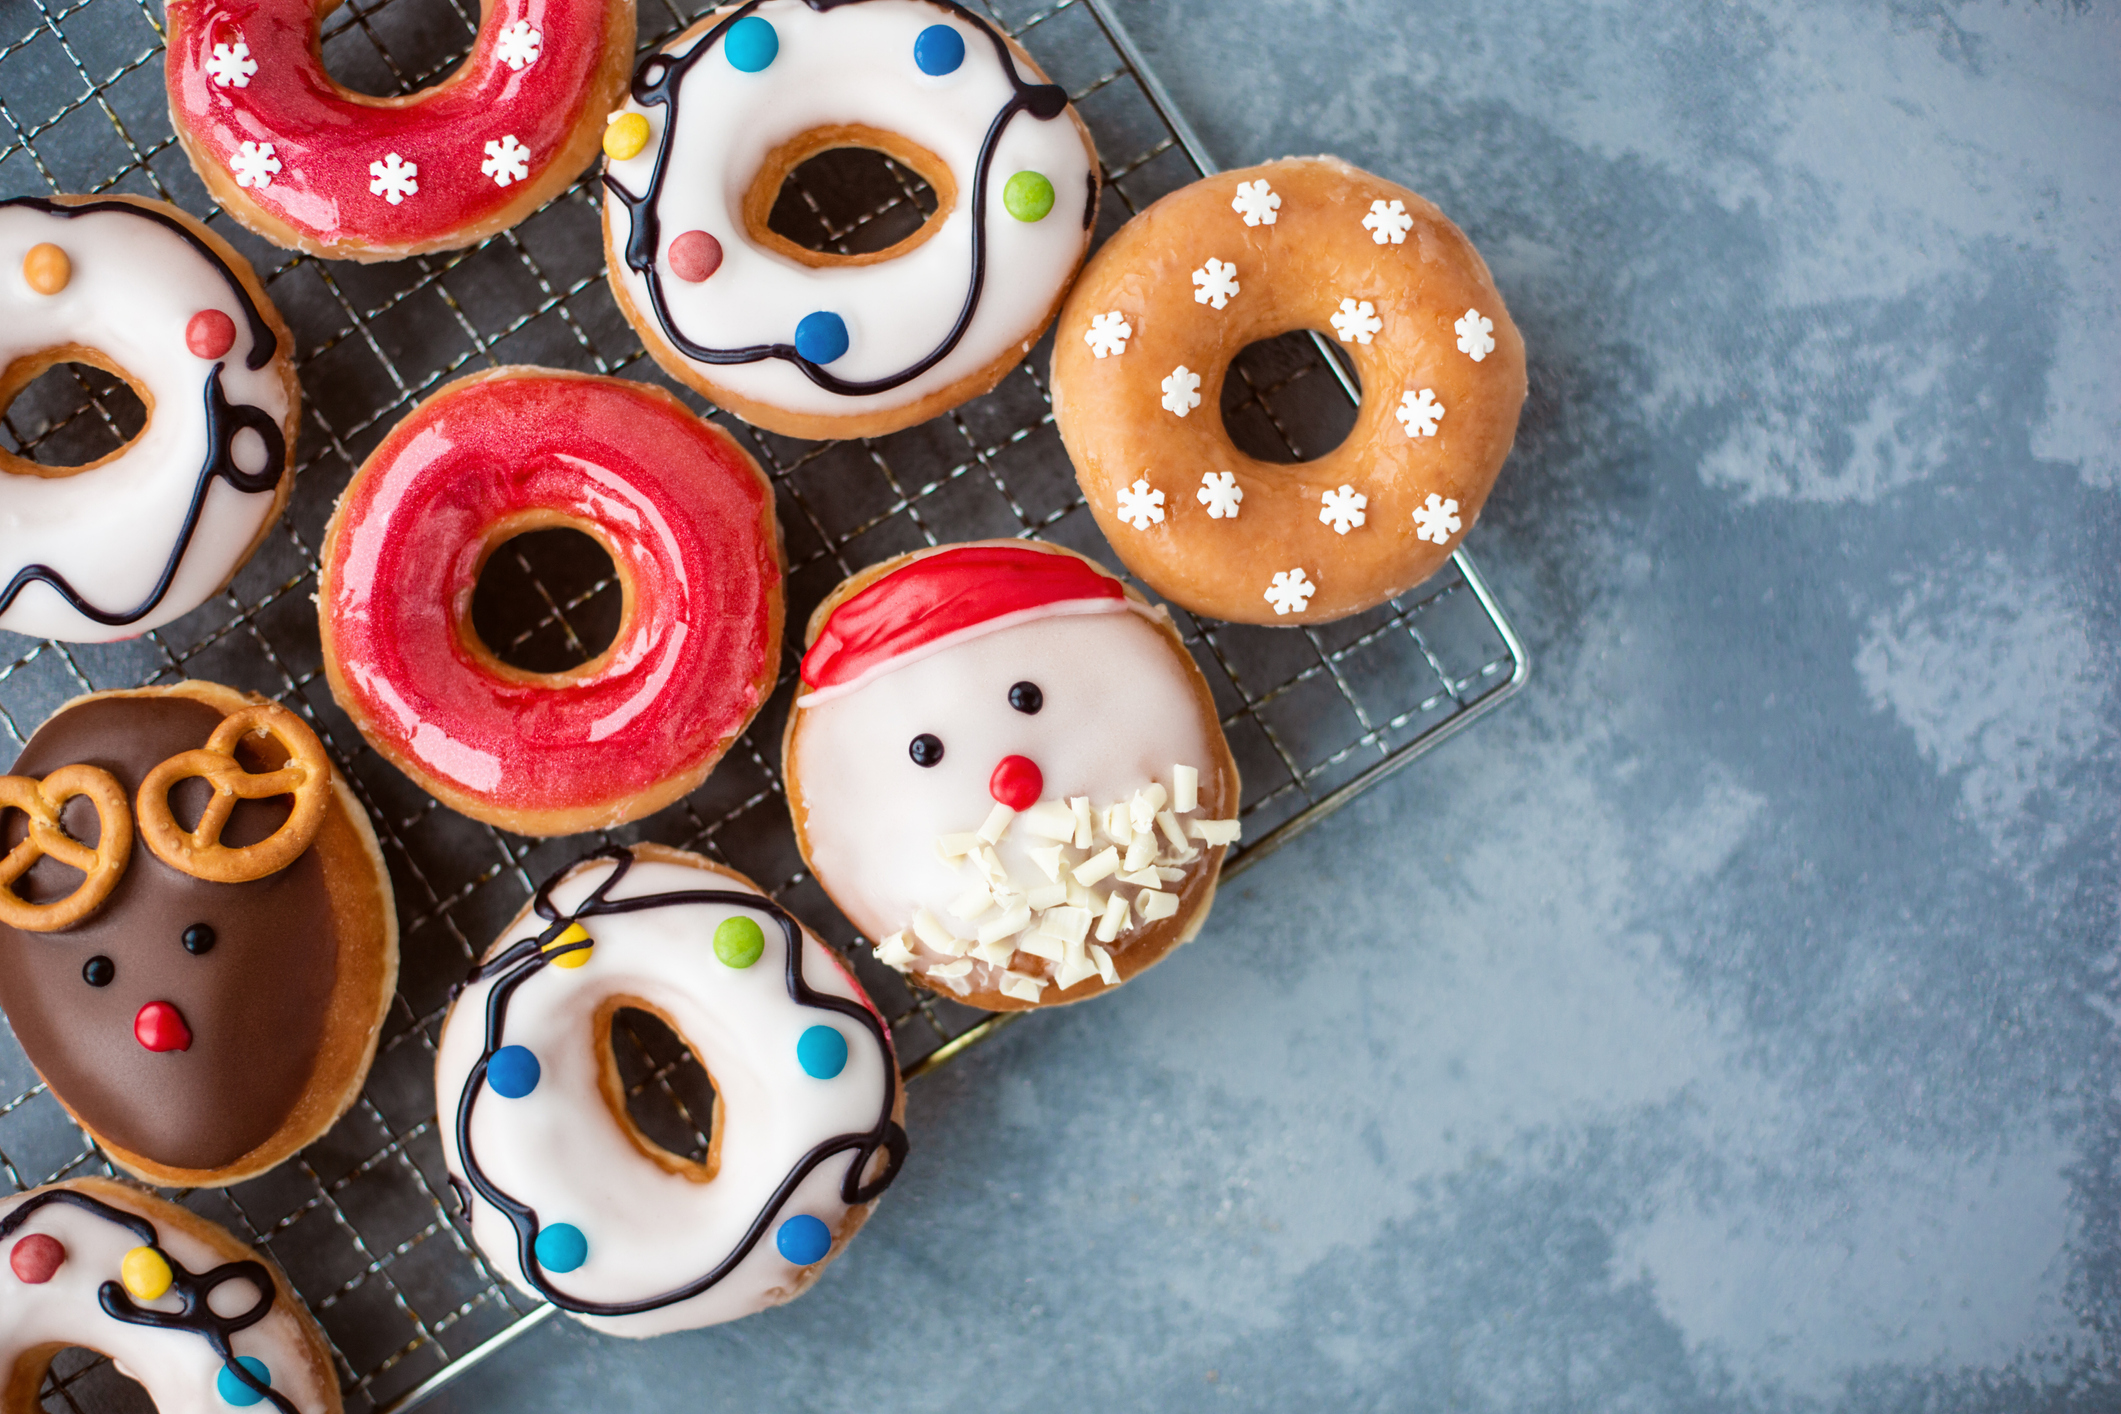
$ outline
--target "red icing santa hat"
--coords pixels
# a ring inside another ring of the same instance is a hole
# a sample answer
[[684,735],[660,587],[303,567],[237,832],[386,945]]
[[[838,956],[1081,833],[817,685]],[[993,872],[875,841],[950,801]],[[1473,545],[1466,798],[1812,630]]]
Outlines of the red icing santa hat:
[[1079,556],[1018,543],[955,546],[923,556],[860,589],[833,610],[803,658],[800,676],[808,692],[797,705],[811,706],[851,692],[894,669],[991,632],[1049,616],[1124,611],[1130,606],[1120,581]]

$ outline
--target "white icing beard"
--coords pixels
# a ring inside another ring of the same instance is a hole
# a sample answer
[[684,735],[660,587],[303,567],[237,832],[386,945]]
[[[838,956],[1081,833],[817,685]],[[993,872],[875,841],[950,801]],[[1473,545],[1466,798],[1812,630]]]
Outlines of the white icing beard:
[[[687,903],[581,920],[596,945],[578,968],[544,967],[512,994],[502,1043],[530,1048],[542,1067],[536,1088],[514,1100],[485,1087],[472,1110],[471,1138],[481,1169],[502,1191],[534,1210],[543,1226],[571,1223],[587,1238],[588,1260],[577,1270],[545,1276],[572,1299],[608,1304],[643,1300],[684,1287],[726,1259],[799,1161],[825,1139],[871,1132],[894,1082],[895,1058],[853,1017],[793,1001],[786,986],[786,938],[772,914],[721,904]],[[668,1017],[709,1073],[720,1101],[720,1170],[705,1185],[667,1171],[640,1153],[608,1109],[599,1087],[599,1051],[609,1040],[591,1029],[596,1009],[613,995],[644,999]],[[786,1218],[808,1213],[839,1234],[850,1211],[840,1187],[857,1156],[850,1151],[825,1159],[795,1187],[744,1260],[705,1292],[657,1309],[622,1316],[574,1315],[611,1335],[642,1337],[734,1320],[790,1298],[807,1271],[780,1255],[775,1232]],[[455,1135],[461,1095],[483,1045],[489,979],[467,987],[448,1013],[438,1047],[437,1081],[448,1170],[472,1193]],[[609,897],[620,899],[683,890],[752,891],[725,875],[677,863],[637,861]],[[528,1292],[514,1229],[499,1208],[472,1196],[472,1235],[490,1264]],[[845,1068],[831,1079],[813,1078],[797,1062],[798,1037],[820,1024],[837,1028],[849,1046]],[[805,932],[802,975],[815,992],[865,1004],[831,950]],[[737,915],[757,921],[766,941],[762,956],[747,968],[733,968],[718,960],[712,942],[718,924]],[[579,870],[551,891],[562,916],[578,908],[613,866],[602,862]],[[508,942],[536,936],[546,925],[526,909],[503,936]]]
[[[917,0],[872,0],[819,13],[801,0],[768,0],[753,13],[774,25],[781,43],[775,60],[760,73],[740,73],[717,52],[702,56],[680,84],[677,127],[659,200],[659,282],[676,328],[695,343],[718,349],[792,343],[798,321],[816,310],[840,314],[850,333],[848,353],[824,367],[838,379],[867,382],[900,372],[938,348],[958,320],[972,275],[973,222],[970,207],[981,145],[994,118],[1015,95],[987,35],[962,17]],[[1067,113],[1045,121],[1019,110],[997,144],[985,193],[985,282],[967,330],[951,353],[921,375],[888,391],[851,397],[826,390],[784,358],[725,365],[694,363],[704,376],[744,397],[798,413],[832,415],[902,407],[1021,349],[1060,293],[1086,244],[1083,217],[1094,159]],[[758,247],[747,238],[742,199],[773,148],[815,128],[862,123],[909,138],[947,162],[959,188],[959,205],[930,239],[900,258],[870,266],[811,267]],[[633,195],[645,193],[666,134],[667,107],[629,102],[621,110],[645,117],[652,137],[637,157],[607,163],[608,174]],[[698,228],[721,242],[724,263],[708,280],[691,284],[671,273],[667,252],[672,238]],[[965,61],[951,74],[929,78],[914,63],[915,38],[936,23],[953,26],[965,41]],[[645,279],[622,258],[632,221],[624,204],[608,197],[603,205],[618,257],[612,264],[642,320],[655,320]],[[1051,211],[1037,222],[1018,221],[1005,210],[1002,190],[1012,174],[1028,170],[1045,175],[1056,193]],[[704,36],[663,52],[680,56],[706,40]]]
[[[146,389],[153,409],[144,430],[115,460],[61,479],[0,472],[0,592],[27,564],[47,565],[99,610],[120,614],[149,597],[177,544],[209,449],[206,383],[216,361],[228,403],[255,406],[283,427],[290,407],[278,357],[256,371],[245,366],[253,338],[240,293],[216,265],[175,232],[144,215],[113,209],[65,218],[22,206],[0,206],[0,366],[72,342],[101,350]],[[79,614],[48,583],[28,583],[0,619],[0,627],[27,635],[90,642],[129,638],[165,624],[196,608],[229,578],[275,507],[272,491],[244,492],[217,477],[209,485],[198,525],[169,590],[154,609],[130,624],[105,625]],[[199,359],[186,348],[186,328],[193,315],[208,308],[226,313],[237,330],[233,346],[218,360]],[[38,294],[21,275],[30,248],[48,241],[71,259],[71,278],[56,295]],[[248,432],[236,438],[236,460],[245,473],[263,470],[262,441]]]

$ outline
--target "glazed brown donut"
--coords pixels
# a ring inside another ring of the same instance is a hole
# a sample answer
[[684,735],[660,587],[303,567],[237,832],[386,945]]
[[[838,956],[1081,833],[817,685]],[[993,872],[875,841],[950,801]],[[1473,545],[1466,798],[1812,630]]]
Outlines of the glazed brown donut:
[[[1093,259],[1064,306],[1051,370],[1055,418],[1095,517],[1121,559],[1150,586],[1187,609],[1233,621],[1289,625],[1327,622],[1374,606],[1434,574],[1478,514],[1512,443],[1526,387],[1523,343],[1478,252],[1431,202],[1332,157],[1291,159],[1210,177],[1163,198],[1126,225]],[[1216,409],[1230,363],[1250,343],[1304,328],[1335,335],[1354,361],[1364,392],[1354,429],[1335,451],[1288,467],[1256,461],[1233,446]]]

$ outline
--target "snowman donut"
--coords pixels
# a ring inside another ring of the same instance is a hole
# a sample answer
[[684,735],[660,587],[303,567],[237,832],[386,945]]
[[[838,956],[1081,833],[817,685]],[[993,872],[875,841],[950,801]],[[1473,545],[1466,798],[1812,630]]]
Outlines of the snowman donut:
[[837,905],[876,945],[876,956],[929,988],[996,1012],[1081,1000],[1128,980],[1198,932],[1210,907],[1224,853],[1239,839],[1239,780],[1205,681],[1168,617],[1091,560],[1057,547],[1018,540],[949,546],[892,559],[843,582],[812,615],[798,699],[784,738],[784,775],[801,855]]
[[142,1384],[159,1414],[203,1414],[254,1406],[281,1414],[338,1414],[342,1407],[329,1347],[283,1276],[223,1228],[167,1201],[112,1180],[85,1177],[0,1199],[0,1375],[4,1375],[3,1414],[35,1414],[46,1372],[61,1349],[84,1346],[109,1356],[123,1373]]
[[[436,1074],[447,1166],[481,1252],[508,1279],[604,1332],[636,1337],[714,1325],[793,1299],[810,1285],[858,1229],[904,1161],[903,1097],[888,1028],[839,958],[744,877],[691,853],[643,845],[603,850],[547,881],[455,995],[438,1043]],[[608,1036],[620,1008],[649,1010],[685,1039],[710,1075],[716,1093],[710,1146],[703,1162],[667,1152],[629,1119]]]
[[[921,422],[991,388],[1024,354],[1051,320],[1088,246],[1098,199],[1098,164],[1087,129],[1026,53],[991,24],[953,0],[755,0],[707,16],[640,65],[629,101],[606,129],[605,220],[609,277],[619,305],[664,369],[746,420],[784,435],[813,438],[878,435]],[[769,229],[766,221],[787,175],[816,154],[850,146],[879,150],[920,175],[936,193],[938,207],[913,234],[883,251],[852,256],[806,249]]]
[[123,448],[78,469],[44,466],[0,448],[0,630],[73,641],[106,641],[139,635],[186,614],[223,588],[271,529],[290,489],[300,404],[290,336],[247,263],[216,235],[172,206],[138,197],[0,200],[0,410],[45,370],[67,361],[97,366],[128,382],[147,409],[146,426]]

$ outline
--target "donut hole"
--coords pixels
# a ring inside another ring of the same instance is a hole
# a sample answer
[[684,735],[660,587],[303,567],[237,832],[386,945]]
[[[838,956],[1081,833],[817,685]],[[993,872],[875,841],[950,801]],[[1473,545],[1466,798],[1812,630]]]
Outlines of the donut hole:
[[[40,1386],[45,1408],[61,1408],[136,1411],[153,1411],[155,1406],[145,1387],[122,1371],[108,1355],[89,1346],[44,1347],[50,1351],[49,1359],[31,1387]],[[23,1375],[28,1372],[18,1365],[17,1380],[30,1385]],[[31,1371],[36,1352],[32,1352]]]
[[861,125],[836,125],[802,134],[769,153],[746,196],[744,213],[753,241],[809,266],[860,265],[898,258],[931,237],[955,205],[956,190],[948,166],[939,157],[900,135]]
[[[1219,406],[1226,433],[1237,450],[1261,462],[1287,464],[1318,460],[1338,448],[1357,424],[1358,403],[1350,399],[1311,331],[1299,329],[1251,343],[1237,355],[1223,381]],[[1340,364],[1352,384],[1360,386],[1351,364]]]
[[343,5],[331,0],[319,24],[319,49],[326,74],[345,91],[356,96],[385,99],[407,97],[439,84],[461,66],[472,48],[481,11],[428,0],[377,5]]
[[617,637],[624,615],[624,587],[608,549],[597,537],[574,525],[544,524],[494,540],[479,571],[472,596],[470,629],[479,644],[493,659],[523,675],[557,676],[579,672],[606,653]]
[[144,431],[149,416],[147,391],[112,364],[83,349],[71,348],[15,360],[0,376],[0,471],[49,477],[72,475],[104,463],[123,453]]
[[615,1087],[622,1102],[626,1125],[637,1146],[662,1167],[703,1181],[712,1177],[717,1157],[718,1098],[709,1072],[663,1015],[622,997],[609,1006],[610,1016],[605,1033],[607,1103]]

